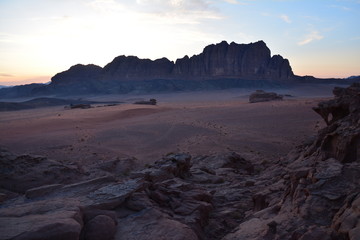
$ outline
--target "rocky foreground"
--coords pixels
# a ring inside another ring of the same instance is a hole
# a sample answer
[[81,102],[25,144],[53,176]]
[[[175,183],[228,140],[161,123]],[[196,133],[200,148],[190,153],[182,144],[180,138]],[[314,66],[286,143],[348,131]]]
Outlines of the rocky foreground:
[[348,88],[338,88],[334,89],[335,99],[320,104],[314,110],[324,118],[328,126],[320,131],[315,139],[295,149],[285,157],[275,162],[259,161],[248,161],[236,153],[208,156],[191,156],[187,154],[170,154],[141,171],[129,171],[132,159],[109,161],[87,166],[68,165],[45,158],[25,155],[16,157],[3,149],[0,153],[0,239],[188,239],[290,239],[294,240],[319,239],[360,239],[360,84],[355,84]]

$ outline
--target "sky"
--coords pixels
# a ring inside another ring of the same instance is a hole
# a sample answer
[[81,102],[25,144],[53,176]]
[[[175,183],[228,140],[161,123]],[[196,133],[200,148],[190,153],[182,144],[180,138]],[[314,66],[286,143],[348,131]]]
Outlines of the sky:
[[95,64],[102,67],[120,55],[133,55],[143,58],[155,59],[165,57],[173,61],[186,55],[190,56],[201,53],[205,46],[223,41],[241,43],[248,43],[263,40],[271,50],[272,55],[279,54],[289,60],[295,74],[300,75],[310,75],[321,78],[334,77],[347,77],[360,74],[360,0],[0,0],[0,85],[16,85],[37,82],[48,82],[56,73],[64,71],[76,64]]

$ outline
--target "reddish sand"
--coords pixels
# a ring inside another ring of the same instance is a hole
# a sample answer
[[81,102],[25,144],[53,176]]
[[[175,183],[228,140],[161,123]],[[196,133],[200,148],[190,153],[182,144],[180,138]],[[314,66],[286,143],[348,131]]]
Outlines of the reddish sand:
[[[234,91],[229,92],[201,93],[167,94],[150,96],[158,99],[158,106],[135,105],[127,103],[114,106],[67,110],[62,107],[56,107],[0,113],[0,145],[17,154],[27,153],[46,156],[50,158],[65,162],[80,162],[85,164],[117,158],[128,157],[134,157],[138,159],[137,166],[141,167],[170,152],[188,152],[193,155],[218,153],[231,151],[235,151],[249,158],[257,158],[263,160],[272,160],[284,155],[294,146],[314,135],[318,129],[324,125],[322,119],[310,108],[317,105],[319,98],[291,98],[281,101],[249,104],[246,95],[241,95]],[[111,96],[112,99],[124,100],[124,96]],[[128,99],[128,103],[135,99]]]

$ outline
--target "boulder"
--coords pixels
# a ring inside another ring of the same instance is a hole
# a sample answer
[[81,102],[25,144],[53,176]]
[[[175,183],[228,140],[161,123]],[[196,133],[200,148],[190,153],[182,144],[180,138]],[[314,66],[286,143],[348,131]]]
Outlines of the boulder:
[[252,103],[263,102],[279,100],[283,100],[283,96],[281,95],[279,95],[273,92],[266,92],[262,90],[257,90],[256,92],[252,93],[249,97],[249,102]]
[[82,214],[80,210],[76,205],[79,202],[69,199],[55,199],[50,200],[45,200],[34,202],[32,202],[0,209],[0,239],[10,239],[23,240],[38,239],[42,240],[51,239],[69,239],[78,240],[83,226],[82,218]]
[[133,104],[148,105],[156,105],[157,104],[157,100],[155,99],[151,99],[148,101],[138,101]]

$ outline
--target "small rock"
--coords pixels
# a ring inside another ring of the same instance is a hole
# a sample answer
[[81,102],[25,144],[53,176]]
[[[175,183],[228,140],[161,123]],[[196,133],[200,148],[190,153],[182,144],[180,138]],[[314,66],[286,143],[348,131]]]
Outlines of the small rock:
[[252,103],[262,102],[278,100],[283,100],[283,96],[277,94],[273,92],[266,92],[262,90],[257,90],[257,91],[251,94],[249,98],[249,102]]

